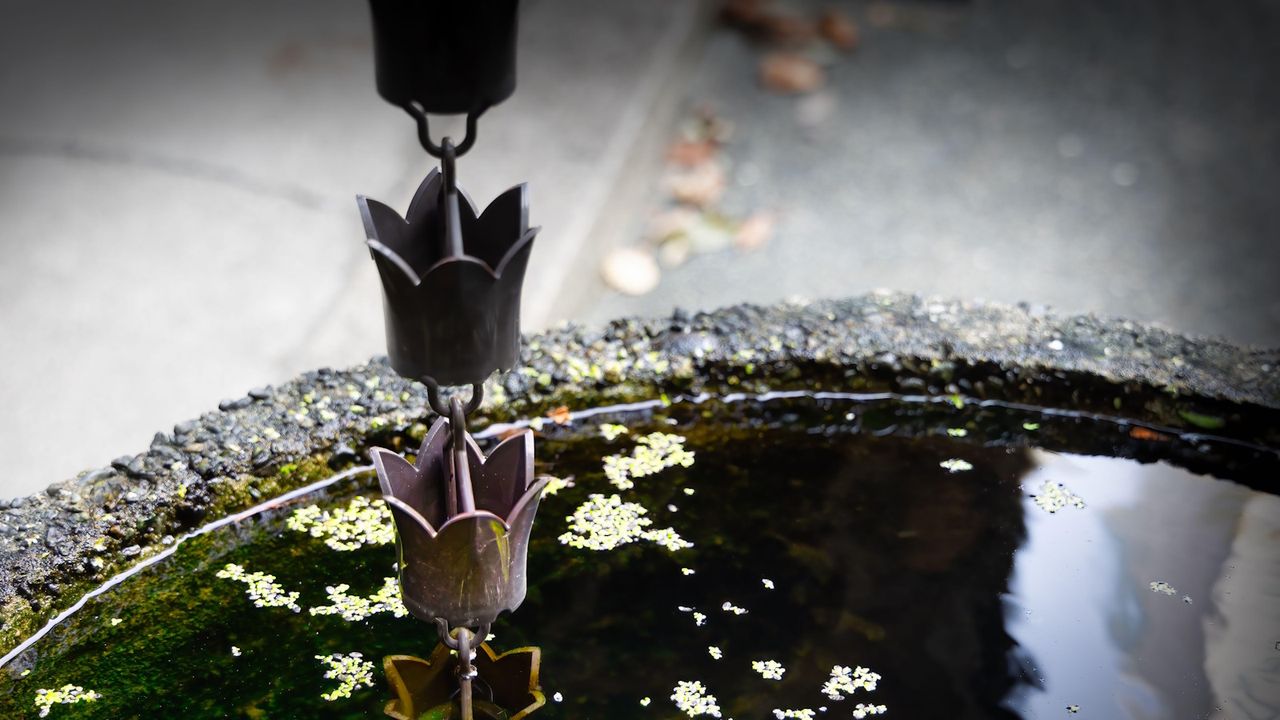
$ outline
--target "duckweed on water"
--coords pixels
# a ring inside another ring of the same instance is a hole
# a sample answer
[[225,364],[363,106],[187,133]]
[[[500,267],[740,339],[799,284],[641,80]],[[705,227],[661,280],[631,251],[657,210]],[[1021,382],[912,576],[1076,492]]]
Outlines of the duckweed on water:
[[394,526],[391,514],[384,500],[357,496],[351,500],[347,507],[327,511],[313,505],[296,510],[287,521],[287,526],[296,531],[308,533],[311,537],[323,538],[327,546],[338,551],[354,551],[366,545],[386,545],[395,542]]
[[671,551],[693,547],[692,543],[686,541],[672,528],[653,530],[645,529],[653,524],[651,519],[645,517],[647,510],[637,503],[624,501],[616,494],[607,497],[601,494],[593,494],[567,518],[568,530],[558,538],[561,543],[573,548],[600,551],[610,550],[641,540],[651,541]]
[[753,661],[750,668],[767,680],[781,680],[786,670],[782,664],[775,660],[765,660],[761,661]]
[[685,438],[670,433],[654,432],[640,438],[630,455],[610,455],[603,458],[605,475],[618,490],[628,490],[635,487],[634,479],[656,474],[665,469],[678,466],[691,467],[696,459],[694,453],[685,449]]
[[612,441],[624,434],[630,433],[628,429],[625,425],[618,424],[602,423],[599,427],[600,435],[607,441]]
[[331,603],[327,606],[311,607],[308,612],[312,615],[337,615],[349,622],[360,621],[379,613],[389,613],[398,618],[408,616],[407,608],[403,605],[399,583],[396,577],[387,577],[378,591],[369,597],[353,596],[347,593],[351,586],[345,584],[327,587],[326,592]]
[[1078,509],[1085,509],[1085,503],[1083,499],[1069,490],[1064,484],[1057,482],[1045,482],[1042,486],[1040,492],[1032,496],[1036,506],[1048,513],[1053,514],[1067,507]]
[[543,497],[554,496],[562,490],[573,486],[573,481],[553,476],[542,476],[549,481],[543,490]]
[[722,717],[717,698],[708,692],[707,688],[699,681],[679,681],[671,695],[671,699],[678,709],[690,717],[696,717],[704,715],[717,718]]
[[861,720],[870,716],[883,714],[887,712],[887,707],[884,705],[876,705],[860,703],[855,706],[852,717],[857,720]]
[[861,666],[852,669],[846,666],[837,665],[832,668],[829,678],[820,690],[828,699],[838,702],[853,694],[860,689],[870,692],[875,690],[881,676]]
[[350,698],[355,689],[372,687],[374,683],[373,672],[374,666],[372,662],[364,660],[362,654],[357,651],[346,654],[316,655],[315,659],[319,660],[328,668],[324,675],[325,679],[336,679],[340,683],[338,687],[322,695],[323,700],[332,702],[341,698]]
[[102,698],[101,694],[91,690],[86,691],[83,687],[72,684],[67,684],[55,690],[45,689],[39,689],[36,694],[34,703],[39,710],[39,716],[44,717],[48,716],[52,707],[59,704],[74,704],[84,702],[92,702]]
[[288,592],[279,584],[275,582],[276,576],[259,572],[247,573],[243,567],[237,564],[230,563],[216,573],[216,577],[246,583],[245,591],[256,607],[286,607],[294,612],[301,612],[301,608],[297,603],[299,592]]

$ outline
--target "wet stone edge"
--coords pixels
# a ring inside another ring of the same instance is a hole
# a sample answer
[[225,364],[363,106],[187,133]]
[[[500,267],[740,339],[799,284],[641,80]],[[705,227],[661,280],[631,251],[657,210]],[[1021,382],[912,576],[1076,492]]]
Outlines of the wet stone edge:
[[[777,390],[876,392],[991,399],[1096,412],[1191,431],[1200,430],[1270,446],[1280,446],[1280,350],[1245,349],[1217,340],[1196,339],[1137,323],[1086,316],[1057,316],[1041,308],[933,299],[904,294],[878,293],[846,299],[761,306],[742,305],[707,313],[680,313],[660,319],[620,319],[599,330],[566,325],[526,339],[522,366],[490,382],[474,426],[542,414],[563,404],[571,409],[685,394],[758,393]],[[318,369],[276,387],[257,388],[215,410],[156,434],[149,449],[0,507],[0,654],[7,651],[94,586],[167,545],[184,532],[365,460],[364,450],[372,445],[403,446],[421,437],[431,419],[424,386],[399,378],[381,358],[344,370]]]

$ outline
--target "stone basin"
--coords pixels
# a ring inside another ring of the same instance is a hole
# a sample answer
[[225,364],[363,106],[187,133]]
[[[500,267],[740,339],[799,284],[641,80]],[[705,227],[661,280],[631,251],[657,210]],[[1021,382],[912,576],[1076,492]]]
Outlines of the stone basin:
[[[573,410],[641,402],[803,393],[812,396],[878,393],[928,402],[1043,410],[1068,418],[1100,418],[1131,431],[1122,444],[1046,427],[1031,441],[1014,433],[986,442],[1173,462],[1194,471],[1229,471],[1232,480],[1272,494],[1280,490],[1276,448],[1280,448],[1280,351],[1252,350],[1128,322],[1087,316],[1061,317],[1036,309],[882,293],[841,300],[729,308],[714,312],[615,321],[602,329],[562,327],[526,339],[523,366],[491,382],[472,429],[546,415],[561,406]],[[432,419],[424,386],[399,378],[381,358],[366,364],[342,370],[320,369],[278,386],[258,389],[156,436],[150,449],[60,483],[0,510],[0,561],[7,570],[0,580],[0,653],[7,653],[91,589],[173,544],[183,534],[366,462],[369,446],[411,447]]]

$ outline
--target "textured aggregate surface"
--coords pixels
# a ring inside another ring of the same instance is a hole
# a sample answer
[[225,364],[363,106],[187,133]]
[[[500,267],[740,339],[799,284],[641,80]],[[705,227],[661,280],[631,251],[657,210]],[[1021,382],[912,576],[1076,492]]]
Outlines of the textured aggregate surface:
[[[652,319],[622,319],[596,330],[567,326],[527,338],[523,366],[489,383],[485,404],[474,418],[473,431],[489,423],[536,416],[562,405],[580,409],[602,404],[695,394],[758,393],[776,390],[879,391],[1011,401],[1044,407],[1070,407],[1189,431],[1212,423],[1216,434],[1275,447],[1280,444],[1280,351],[1248,350],[1217,341],[1196,340],[1162,330],[1089,316],[1059,317],[1003,305],[963,303],[886,293],[808,304],[732,307],[717,312]],[[0,650],[6,650],[93,585],[172,542],[173,536],[364,460],[364,449],[377,443],[397,448],[422,434],[431,418],[424,387],[396,376],[382,358],[344,370],[318,369],[279,386],[259,388],[156,436],[149,449],[0,508],[0,617]]]

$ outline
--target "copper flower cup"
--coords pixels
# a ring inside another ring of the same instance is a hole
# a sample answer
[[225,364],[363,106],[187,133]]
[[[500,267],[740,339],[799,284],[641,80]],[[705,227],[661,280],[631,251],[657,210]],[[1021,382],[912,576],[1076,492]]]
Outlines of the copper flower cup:
[[397,212],[379,201],[360,196],[358,200],[370,251],[382,281],[388,354],[392,367],[402,376],[445,385],[481,384],[494,370],[509,370],[518,360],[520,340],[519,314],[523,281],[537,228],[529,229],[527,188],[523,184],[505,191],[481,214],[460,188],[451,191],[442,172],[433,168],[418,189],[403,220]]
[[[486,458],[468,433],[458,433],[465,438],[465,455],[470,477],[460,480],[470,486],[459,488],[450,421],[438,418],[425,437],[414,464],[391,451],[377,447],[371,452],[382,490],[395,521],[403,602],[409,611],[424,621],[446,620],[452,627],[478,627],[491,623],[504,611],[515,611],[527,594],[526,561],[530,534],[546,479],[533,480],[533,435],[528,431],[506,439]],[[459,495],[472,497],[474,503],[463,503],[463,510],[450,510]]]

